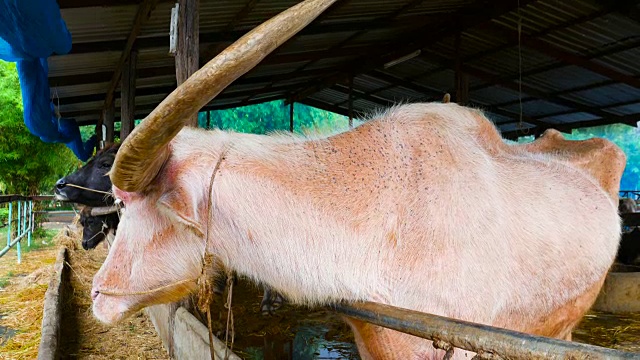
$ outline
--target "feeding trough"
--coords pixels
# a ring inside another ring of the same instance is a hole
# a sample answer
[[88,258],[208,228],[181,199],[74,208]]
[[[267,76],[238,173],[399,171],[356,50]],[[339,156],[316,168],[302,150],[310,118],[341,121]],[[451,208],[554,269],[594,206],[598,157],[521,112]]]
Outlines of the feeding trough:
[[640,268],[636,266],[632,266],[615,264],[607,276],[601,291],[593,307],[594,310],[612,313],[629,313],[640,312]]

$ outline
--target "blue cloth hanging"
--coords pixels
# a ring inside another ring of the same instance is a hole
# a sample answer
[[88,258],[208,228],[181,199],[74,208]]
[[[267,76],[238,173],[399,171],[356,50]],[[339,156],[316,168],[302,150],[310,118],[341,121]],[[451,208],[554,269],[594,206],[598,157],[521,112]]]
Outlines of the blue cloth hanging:
[[80,131],[75,119],[57,118],[53,103],[50,98],[50,90],[48,84],[48,70],[47,57],[53,54],[67,54],[71,49],[71,36],[62,17],[56,0],[0,0],[0,59],[17,63],[17,68],[22,94],[25,124],[31,133],[45,142],[66,144],[80,160],[85,161],[91,157],[97,140],[95,135],[85,143],[82,142]]

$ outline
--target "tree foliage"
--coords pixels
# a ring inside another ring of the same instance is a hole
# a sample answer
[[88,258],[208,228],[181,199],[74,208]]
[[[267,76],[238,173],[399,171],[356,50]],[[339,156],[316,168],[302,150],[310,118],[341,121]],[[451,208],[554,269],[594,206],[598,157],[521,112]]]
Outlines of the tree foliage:
[[[198,126],[204,128],[215,128],[246,133],[265,134],[277,131],[290,131],[290,107],[280,100],[254,105],[225,110],[210,111],[209,125],[207,122],[207,112],[200,112],[198,118]],[[303,104],[294,103],[294,132],[305,134],[323,134],[343,131],[348,129],[348,119],[344,116],[307,106]],[[359,123],[354,120],[354,124]]]
[[36,194],[41,193],[50,193],[56,180],[77,168],[80,163],[70,150],[63,144],[55,144],[45,143],[29,132],[24,123],[20,85],[14,63],[0,61],[0,191],[4,193]]

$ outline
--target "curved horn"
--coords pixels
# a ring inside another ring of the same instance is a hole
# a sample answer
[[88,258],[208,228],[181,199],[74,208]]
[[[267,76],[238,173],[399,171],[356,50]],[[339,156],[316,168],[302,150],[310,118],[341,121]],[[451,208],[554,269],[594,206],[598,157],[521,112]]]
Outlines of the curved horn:
[[97,207],[91,208],[90,216],[99,216],[106,215],[114,213],[118,211],[118,206],[108,206],[106,207]]
[[288,9],[254,29],[242,37],[193,74],[182,84],[163,100],[127,138],[121,145],[109,174],[113,184],[124,191],[133,192],[143,191],[154,179],[169,156],[168,144],[184,126],[187,120],[235,80],[253,68],[270,53],[310,23],[336,0],[307,0]]

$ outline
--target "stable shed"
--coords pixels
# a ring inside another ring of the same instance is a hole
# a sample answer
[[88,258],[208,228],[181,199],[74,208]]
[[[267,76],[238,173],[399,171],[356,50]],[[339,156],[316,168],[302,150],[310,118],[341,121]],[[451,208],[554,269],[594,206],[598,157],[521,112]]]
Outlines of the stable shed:
[[[445,93],[451,93],[453,101],[484,108],[506,137],[513,138],[527,134],[539,134],[547,128],[569,131],[574,128],[620,123],[636,126],[640,116],[640,10],[637,1],[623,0],[396,0],[340,0],[299,34],[284,44],[254,69],[226,89],[202,110],[224,109],[279,99],[301,103],[353,117],[397,102],[440,101]],[[49,57],[49,82],[53,99],[63,117],[74,118],[81,125],[97,124],[104,118],[110,121],[110,111],[118,122],[122,111],[142,118],[176,87],[175,57],[169,54],[171,11],[175,1],[159,0],[58,0],[62,15],[73,37],[71,53]],[[199,19],[198,66],[202,66],[226,46],[263,21],[295,4],[296,0],[180,0],[196,8]],[[120,88],[120,73],[135,87]],[[115,109],[105,106],[105,99],[115,98]],[[134,55],[129,62],[130,49]]]

